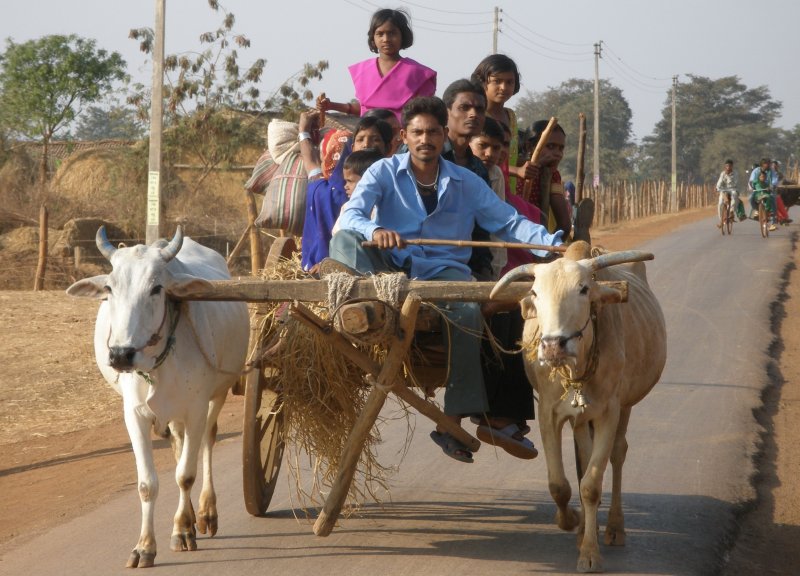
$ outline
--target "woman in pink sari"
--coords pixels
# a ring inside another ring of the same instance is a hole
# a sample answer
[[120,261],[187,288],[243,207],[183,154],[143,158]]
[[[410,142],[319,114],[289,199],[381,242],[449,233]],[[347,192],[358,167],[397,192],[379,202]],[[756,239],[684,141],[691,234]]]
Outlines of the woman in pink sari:
[[433,96],[436,88],[436,72],[429,68],[411,59],[400,56],[400,51],[413,45],[413,34],[409,25],[409,17],[403,10],[381,9],[373,14],[368,33],[368,44],[371,51],[378,54],[378,58],[371,58],[353,65],[349,69],[355,89],[355,95],[359,104],[332,102],[322,92],[316,101],[320,111],[331,110],[353,115],[362,115],[373,108],[385,108],[390,110],[400,119],[402,108],[409,99],[419,96]]

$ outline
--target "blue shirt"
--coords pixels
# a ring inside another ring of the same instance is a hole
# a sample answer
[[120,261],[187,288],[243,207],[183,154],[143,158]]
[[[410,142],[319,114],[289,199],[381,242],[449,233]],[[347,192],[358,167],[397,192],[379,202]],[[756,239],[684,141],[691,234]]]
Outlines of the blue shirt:
[[[416,189],[414,176],[409,167],[410,155],[406,153],[378,161],[367,170],[344,207],[339,222],[341,229],[352,229],[371,241],[375,229],[382,228],[396,231],[405,239],[429,238],[433,239],[470,240],[475,223],[503,240],[556,246],[561,244],[562,230],[550,235],[543,226],[531,222],[518,214],[513,207],[499,199],[480,177],[448,161],[441,159],[437,190],[438,206],[429,216]],[[447,267],[463,271],[465,280],[470,277],[469,260],[471,252],[470,247],[410,245],[403,249],[392,249],[391,258],[395,265],[408,271],[410,278],[425,280],[433,278]],[[374,207],[374,220],[369,219]],[[547,252],[535,251],[540,256]]]

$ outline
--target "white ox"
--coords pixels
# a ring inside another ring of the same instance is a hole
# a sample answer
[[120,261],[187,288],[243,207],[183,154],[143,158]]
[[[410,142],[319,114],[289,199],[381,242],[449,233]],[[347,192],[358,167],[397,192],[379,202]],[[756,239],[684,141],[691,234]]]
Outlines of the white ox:
[[[609,457],[612,465],[612,496],[605,536],[605,545],[624,545],[625,537],[621,493],[622,470],[627,450],[626,432],[632,407],[648,393],[659,379],[666,360],[666,334],[664,318],[659,303],[648,285],[643,260],[652,259],[652,255],[641,252],[625,252],[606,254],[590,259],[588,243],[576,242],[568,250],[564,258],[550,263],[523,266],[509,272],[494,286],[493,295],[510,282],[523,277],[534,277],[531,293],[520,302],[525,320],[522,344],[526,351],[525,365],[528,377],[539,395],[539,423],[548,471],[549,490],[557,506],[556,523],[563,530],[578,528],[579,557],[576,569],[581,572],[599,572],[603,570],[598,543],[597,511],[602,491],[602,481]],[[569,505],[571,489],[564,472],[561,433],[566,421],[572,422],[578,454],[580,499],[583,513],[579,516]],[[620,304],[622,293],[611,285],[598,284],[597,280],[628,281],[628,302]]]
[[[183,236],[179,227],[172,241],[116,249],[108,240],[102,227],[97,234],[97,246],[113,266],[112,273],[78,281],[66,290],[69,295],[104,300],[98,311],[94,340],[96,360],[104,377],[123,398],[124,418],[135,455],[142,512],[141,535],[127,562],[127,567],[148,567],[153,565],[156,551],[154,528],[154,508],[159,485],[153,460],[151,430],[163,435],[169,434],[177,463],[176,476],[180,497],[171,538],[171,548],[176,551],[196,549],[195,522],[201,533],[216,534],[218,518],[212,475],[212,450],[216,435],[216,421],[229,389],[242,371],[247,351],[249,322],[246,304],[229,302],[177,302],[187,291],[213,280],[230,278],[225,260],[217,253]],[[196,518],[191,501],[191,490],[197,474],[198,457],[201,445],[203,449],[203,485]]]

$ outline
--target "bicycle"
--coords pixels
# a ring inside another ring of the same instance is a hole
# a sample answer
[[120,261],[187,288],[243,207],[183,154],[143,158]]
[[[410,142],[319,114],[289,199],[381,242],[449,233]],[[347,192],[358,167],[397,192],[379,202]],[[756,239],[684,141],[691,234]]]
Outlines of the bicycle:
[[722,210],[719,217],[720,221],[718,225],[723,236],[727,233],[728,235],[732,235],[733,225],[735,218],[735,204],[732,202],[731,193],[725,193]]
[[770,198],[770,194],[762,194],[758,200],[758,219],[760,231],[763,238],[767,238],[769,235],[772,217],[772,212],[768,207],[767,202]]

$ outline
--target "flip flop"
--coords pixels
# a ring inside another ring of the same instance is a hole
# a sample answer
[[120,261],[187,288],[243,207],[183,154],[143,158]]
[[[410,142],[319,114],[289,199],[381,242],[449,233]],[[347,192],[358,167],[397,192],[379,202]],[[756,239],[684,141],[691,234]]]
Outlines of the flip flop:
[[486,425],[482,425],[478,426],[476,434],[480,441],[500,447],[513,456],[523,459],[533,459],[538,456],[538,452],[532,442],[522,434],[517,424],[511,424],[501,429],[496,429]]
[[431,439],[440,446],[445,454],[458,461],[468,463],[473,463],[472,453],[468,450],[466,446],[447,432],[441,433],[435,430],[430,433]]
[[[472,424],[479,425],[489,425],[487,419],[483,416],[470,416],[470,420]],[[517,424],[520,431],[524,436],[531,432],[531,428],[525,422],[521,422]]]

